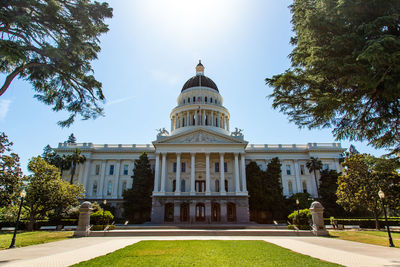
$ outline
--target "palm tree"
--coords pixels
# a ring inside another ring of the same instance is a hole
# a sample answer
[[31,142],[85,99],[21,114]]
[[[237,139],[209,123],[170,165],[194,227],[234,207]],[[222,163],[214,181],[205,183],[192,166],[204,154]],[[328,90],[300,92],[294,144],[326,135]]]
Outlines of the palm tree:
[[67,161],[71,163],[72,166],[71,171],[71,177],[70,184],[73,184],[73,180],[75,173],[77,165],[78,165],[85,162],[86,161],[86,157],[83,155],[81,155],[80,149],[76,148],[73,154],[69,155],[66,157]]
[[307,169],[308,167],[309,172],[313,172],[314,174],[315,181],[317,193],[317,197],[319,198],[319,191],[317,179],[317,175],[316,172],[321,170],[323,166],[322,163],[322,161],[318,158],[310,157],[310,159],[306,164]]

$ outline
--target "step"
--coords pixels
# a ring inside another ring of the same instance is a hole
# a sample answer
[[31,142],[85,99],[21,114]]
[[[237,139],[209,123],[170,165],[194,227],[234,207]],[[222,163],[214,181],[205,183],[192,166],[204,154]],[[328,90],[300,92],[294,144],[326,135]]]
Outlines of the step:
[[112,236],[313,236],[312,231],[306,231],[302,230],[298,231],[294,230],[282,229],[236,229],[220,230],[212,229],[214,230],[206,229],[137,229],[135,230],[129,229],[125,230],[97,231],[90,232],[89,236],[93,237]]
[[277,224],[279,225],[271,224],[242,224],[244,225],[237,224],[212,224],[214,225],[206,224],[174,224],[166,225],[164,224],[160,225],[148,224],[126,225],[116,224],[115,229],[119,230],[138,229],[142,230],[143,229],[208,229],[212,230],[227,229],[280,229],[284,230],[288,228],[286,224]]

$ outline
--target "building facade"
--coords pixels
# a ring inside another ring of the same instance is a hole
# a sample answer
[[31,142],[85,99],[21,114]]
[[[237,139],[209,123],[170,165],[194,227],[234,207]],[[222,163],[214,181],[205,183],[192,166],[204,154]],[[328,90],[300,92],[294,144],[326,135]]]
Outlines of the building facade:
[[[324,168],[341,171],[339,160],[341,154],[344,150],[339,143],[280,144],[262,145],[248,144],[240,129],[231,132],[229,123],[230,117],[229,111],[223,106],[223,99],[215,83],[204,74],[204,67],[200,61],[196,68],[196,74],[185,83],[177,100],[177,105],[170,113],[171,127],[170,132],[164,129],[160,129],[156,140],[150,144],[140,145],[136,144],[122,145],[82,143],[74,144],[60,143],[56,150],[60,154],[70,154],[78,147],[87,158],[84,164],[78,165],[76,182],[84,185],[86,192],[86,199],[90,201],[100,201],[104,199],[116,206],[119,213],[122,205],[122,192],[132,186],[132,177],[134,170],[134,162],[143,152],[147,153],[155,173],[152,200],[152,223],[168,223],[247,223],[249,219],[248,197],[245,168],[247,163],[254,160],[264,171],[271,158],[278,157],[282,164],[282,179],[283,193],[286,197],[299,192],[307,192],[316,197],[317,187],[313,175],[306,167],[306,162],[312,157],[318,157],[323,163]],[[63,177],[69,180],[69,173],[64,171]]]

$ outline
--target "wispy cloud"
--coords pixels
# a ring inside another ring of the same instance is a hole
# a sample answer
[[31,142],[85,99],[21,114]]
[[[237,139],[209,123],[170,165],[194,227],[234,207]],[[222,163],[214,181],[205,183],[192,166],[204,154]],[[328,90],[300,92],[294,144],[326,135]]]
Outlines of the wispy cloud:
[[1,99],[0,102],[0,121],[5,119],[6,116],[9,110],[10,105],[12,101],[9,99]]
[[170,85],[176,85],[180,80],[180,78],[178,76],[168,73],[164,71],[154,70],[152,70],[151,73],[154,78],[155,79],[159,81],[168,83]]
[[129,96],[127,97],[121,98],[109,101],[110,102],[107,102],[105,106],[108,106],[121,103],[125,102],[134,98],[136,97],[133,96]]

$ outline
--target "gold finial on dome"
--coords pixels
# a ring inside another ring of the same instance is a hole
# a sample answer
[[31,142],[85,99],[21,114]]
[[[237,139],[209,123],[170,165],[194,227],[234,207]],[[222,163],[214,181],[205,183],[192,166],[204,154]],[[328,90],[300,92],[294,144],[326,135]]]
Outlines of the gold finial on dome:
[[199,60],[199,62],[197,66],[196,67],[196,75],[203,75],[204,73],[204,67],[201,62],[201,60]]

